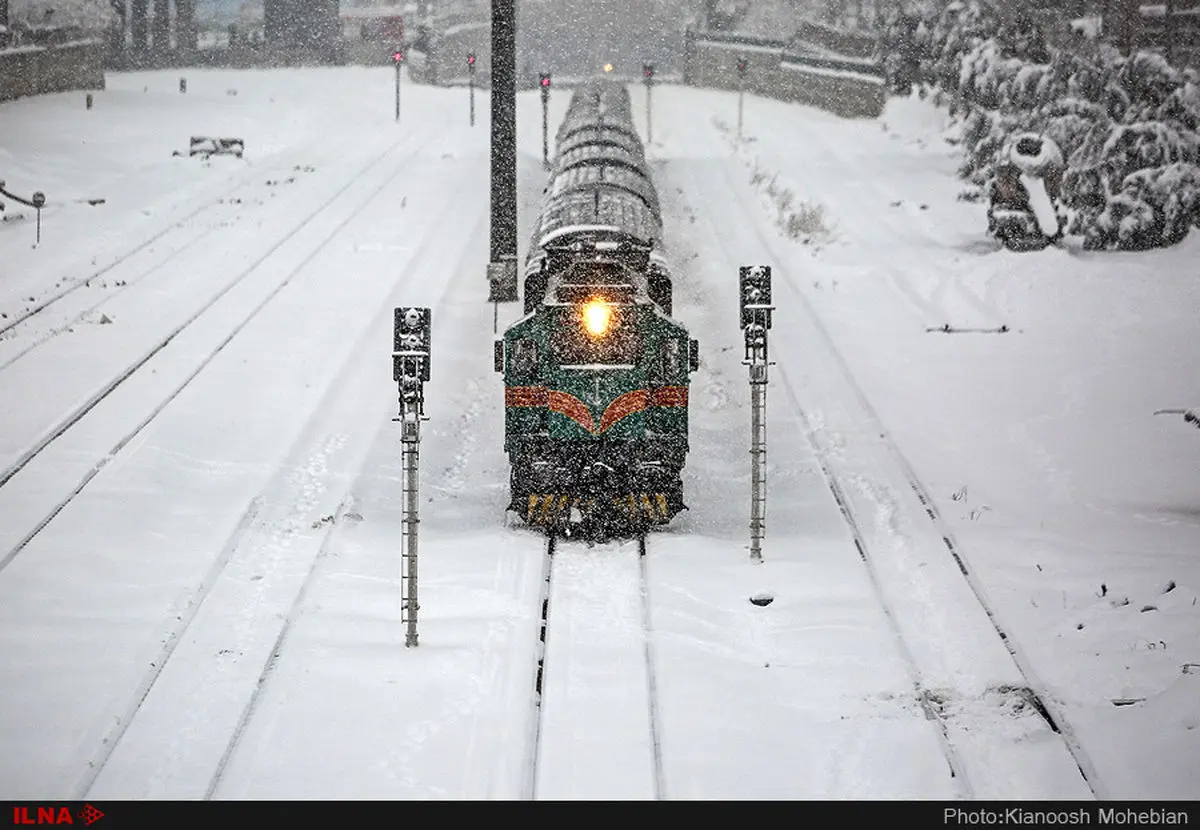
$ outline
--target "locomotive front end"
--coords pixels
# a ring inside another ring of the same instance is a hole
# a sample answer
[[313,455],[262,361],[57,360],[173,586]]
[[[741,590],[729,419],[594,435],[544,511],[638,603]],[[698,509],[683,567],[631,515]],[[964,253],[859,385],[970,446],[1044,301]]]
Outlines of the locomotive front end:
[[554,527],[573,524],[615,531],[666,523],[683,508],[681,473],[687,451],[688,377],[696,347],[679,325],[657,313],[653,306],[596,286],[583,286],[576,299],[548,307],[510,329],[497,348],[498,369],[505,373],[506,449],[512,463],[511,508],[532,524]]

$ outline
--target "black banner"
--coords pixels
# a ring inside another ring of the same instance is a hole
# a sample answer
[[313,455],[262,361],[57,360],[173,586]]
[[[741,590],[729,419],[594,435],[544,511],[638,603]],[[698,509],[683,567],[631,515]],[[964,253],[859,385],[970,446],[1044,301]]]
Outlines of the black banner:
[[[765,822],[811,818],[840,822],[879,821],[886,827],[1185,827],[1200,828],[1200,805],[1194,801],[1008,802],[863,801],[857,802],[801,801],[761,806]],[[108,830],[152,823],[159,827],[181,826],[191,822],[290,822],[349,827],[361,822],[415,820],[414,808],[438,811],[475,808],[483,802],[309,801],[101,801],[84,802],[0,801],[0,828],[60,825]],[[759,806],[753,802],[677,802],[678,806],[656,809],[703,810],[696,818],[710,824],[717,819],[745,823]],[[486,802],[489,822],[498,820],[496,802]],[[714,811],[738,811],[722,819]],[[612,803],[614,809],[627,808],[629,803]]]

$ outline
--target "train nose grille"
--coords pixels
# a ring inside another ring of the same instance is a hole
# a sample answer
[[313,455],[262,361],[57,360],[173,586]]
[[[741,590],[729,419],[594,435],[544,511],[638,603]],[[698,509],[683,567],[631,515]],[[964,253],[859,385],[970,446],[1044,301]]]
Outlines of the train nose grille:
[[[596,517],[598,512],[605,506],[603,501],[593,497],[574,497],[567,494],[530,494],[525,520],[532,525],[549,526],[571,523],[585,523]],[[670,520],[669,504],[665,493],[630,493],[611,498],[607,511],[632,523],[664,524]]]

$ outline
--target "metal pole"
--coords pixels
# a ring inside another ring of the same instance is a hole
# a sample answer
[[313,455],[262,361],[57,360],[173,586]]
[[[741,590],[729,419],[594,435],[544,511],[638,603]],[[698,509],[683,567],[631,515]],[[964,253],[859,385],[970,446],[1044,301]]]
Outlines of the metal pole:
[[491,302],[514,302],[518,300],[517,279],[516,116],[515,87],[515,0],[492,0],[491,7],[491,189],[489,277]]
[[737,127],[737,139],[740,141],[742,137],[743,121],[743,112],[744,84],[743,79],[739,77]]
[[1174,0],[1166,0],[1164,22],[1164,43],[1167,62],[1173,65],[1175,62],[1175,55],[1178,38],[1174,26],[1173,20],[1175,16],[1175,5]]
[[748,367],[751,392],[751,472],[750,551],[751,561],[762,561],[762,542],[765,530],[766,472],[766,388],[768,380],[768,331],[771,327],[771,270],[769,266],[744,266],[740,269],[739,282],[741,325],[745,339],[745,363]]
[[647,80],[646,87],[646,108],[647,130],[647,146],[652,142],[651,101],[651,84],[649,80]]
[[548,148],[548,101],[549,97],[547,88],[543,83],[541,96],[542,106],[542,134],[543,156],[543,167],[549,169]]
[[397,123],[400,121],[400,85],[401,65],[399,61],[396,61],[395,66],[395,119]]
[[418,646],[417,622],[418,612],[418,540],[419,510],[418,487],[419,419],[415,413],[407,416],[402,428],[403,461],[404,479],[403,485],[404,505],[402,548],[402,619],[406,624],[406,647]]
[[750,366],[751,402],[751,483],[750,554],[753,561],[761,561],[762,557],[761,547],[765,529],[766,478],[765,473],[766,449],[766,396],[767,366]]
[[474,126],[475,122],[475,99],[474,92],[475,88],[474,75],[474,71],[471,71],[469,78],[469,84],[470,118],[469,120],[470,126]]
[[403,508],[401,554],[401,618],[406,627],[406,647],[417,646],[418,594],[418,533],[419,519],[418,474],[420,421],[424,419],[424,384],[430,378],[431,314],[430,308],[395,308],[394,318],[393,378],[399,385],[399,414],[394,420],[401,422],[402,458],[403,471],[402,498]]

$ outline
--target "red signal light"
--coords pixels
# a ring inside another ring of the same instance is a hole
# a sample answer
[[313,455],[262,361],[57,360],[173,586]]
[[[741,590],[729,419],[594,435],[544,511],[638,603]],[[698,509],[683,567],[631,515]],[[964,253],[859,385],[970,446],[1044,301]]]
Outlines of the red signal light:
[[393,61],[397,64],[403,62],[404,55],[402,51],[396,50],[398,51],[393,52],[392,57]]
[[545,88],[549,88],[551,84],[551,76],[548,74],[542,74],[540,77],[540,83],[541,87]]
[[476,61],[476,56],[472,53],[467,55],[467,64],[473,66]]

